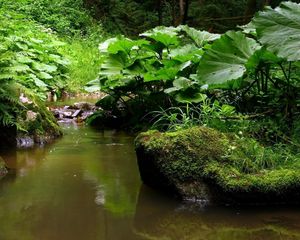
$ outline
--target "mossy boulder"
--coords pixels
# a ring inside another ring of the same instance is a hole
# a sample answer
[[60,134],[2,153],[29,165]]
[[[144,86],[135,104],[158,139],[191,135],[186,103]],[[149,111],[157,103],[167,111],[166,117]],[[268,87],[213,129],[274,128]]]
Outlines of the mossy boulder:
[[265,147],[259,144],[255,140],[232,134],[225,134],[213,129],[204,127],[196,127],[174,132],[161,133],[157,131],[150,131],[140,134],[136,139],[135,144],[141,178],[146,184],[156,188],[162,189],[185,199],[191,199],[222,203],[249,203],[253,204],[262,203],[300,203],[300,160],[296,157],[288,157],[282,153]]
[[16,111],[16,124],[13,126],[0,126],[0,148],[21,147],[30,147],[35,144],[44,144],[52,141],[62,135],[61,129],[53,115],[45,105],[45,103],[33,98],[29,99],[22,94],[23,99],[22,103]]
[[18,117],[18,121],[19,129],[17,132],[17,145],[20,147],[25,147],[36,144],[44,144],[53,141],[53,139],[60,137],[63,134],[53,114],[47,109],[43,103],[36,102],[27,105],[27,109]]

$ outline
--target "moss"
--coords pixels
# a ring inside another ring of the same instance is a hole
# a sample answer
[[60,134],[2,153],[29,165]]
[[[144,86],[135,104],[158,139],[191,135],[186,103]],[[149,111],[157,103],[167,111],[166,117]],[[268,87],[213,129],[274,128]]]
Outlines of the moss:
[[[259,144],[255,140],[229,134],[221,133],[213,129],[204,127],[196,127],[185,130],[174,132],[161,133],[157,131],[149,131],[138,136],[135,143],[137,152],[143,151],[143,154],[138,154],[139,167],[143,169],[143,161],[151,161],[155,162],[156,169],[171,183],[176,187],[179,192],[185,192],[187,188],[189,193],[196,192],[201,192],[203,188],[197,189],[197,182],[205,182],[214,186],[224,193],[254,193],[263,194],[267,193],[278,195],[293,191],[295,189],[300,187],[300,170],[297,166],[300,158],[288,156],[280,151],[267,148]],[[152,156],[149,158],[142,158],[146,155]]]
[[227,139],[224,134],[218,132],[212,129],[206,128],[192,128],[187,130],[183,130],[176,132],[171,132],[162,134],[157,131],[150,131],[139,136],[136,141],[136,145],[143,144],[147,152],[154,152],[157,157],[157,160],[162,170],[168,177],[174,181],[179,181],[192,180],[201,177],[203,171],[203,167],[207,164],[208,161],[218,158],[225,154],[227,142]]
[[[27,105],[23,112],[18,119],[18,125],[19,129],[18,134],[18,138],[21,138],[25,136],[29,136],[33,138],[35,142],[43,142],[47,139],[52,139],[58,137],[62,135],[62,131],[53,115],[47,108],[44,104],[36,101]],[[27,114],[28,111],[32,111],[36,115],[34,119],[28,119]]]

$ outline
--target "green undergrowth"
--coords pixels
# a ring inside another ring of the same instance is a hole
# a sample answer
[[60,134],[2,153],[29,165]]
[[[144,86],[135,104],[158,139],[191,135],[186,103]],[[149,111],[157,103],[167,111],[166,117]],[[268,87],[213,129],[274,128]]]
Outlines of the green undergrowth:
[[180,184],[186,182],[191,182],[203,179],[215,183],[226,192],[251,192],[251,191],[264,193],[273,192],[282,192],[300,186],[300,172],[299,168],[300,156],[294,154],[285,147],[281,146],[265,147],[258,143],[256,140],[233,134],[226,134],[210,128],[202,127],[194,127],[189,129],[172,132],[161,133],[155,130],[140,134],[136,140],[136,149],[143,148],[146,154],[151,154],[153,161],[156,161],[159,168],[171,182]]
[[67,44],[61,47],[60,51],[63,55],[67,56],[70,61],[69,69],[69,73],[68,90],[72,92],[76,92],[83,91],[83,86],[85,86],[88,82],[97,78],[99,70],[99,66],[102,61],[98,48],[98,42],[88,38],[77,37],[66,39]]
[[[55,24],[50,28],[28,15],[22,9],[14,8],[14,4],[24,4],[24,6],[31,1],[26,2],[18,1],[9,6],[6,0],[0,4],[0,112],[0,126],[15,126],[23,133],[34,133],[39,134],[48,132],[47,127],[42,125],[52,125],[55,136],[58,131],[54,118],[51,118],[49,113],[44,104],[50,94],[57,99],[66,92],[78,92],[82,91],[82,86],[96,77],[100,58],[97,47],[98,41],[101,37],[91,34],[85,36],[78,34],[63,35],[63,33],[55,31]],[[24,124],[25,115],[31,108],[23,104],[22,98],[29,98],[29,101],[35,100],[38,103],[39,109],[32,109],[36,112],[40,112],[37,117],[37,121]],[[97,30],[101,31],[101,27]]]

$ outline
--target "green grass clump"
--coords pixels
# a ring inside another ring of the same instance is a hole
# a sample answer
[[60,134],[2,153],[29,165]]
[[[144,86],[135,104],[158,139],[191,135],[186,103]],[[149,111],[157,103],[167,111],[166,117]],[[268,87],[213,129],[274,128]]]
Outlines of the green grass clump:
[[69,69],[69,73],[68,90],[74,92],[82,91],[86,83],[97,78],[99,71],[99,67],[102,60],[99,52],[98,47],[97,41],[95,42],[89,39],[79,38],[81,37],[77,37],[66,40],[68,44],[61,47],[60,51],[63,55],[67,56],[70,61]]

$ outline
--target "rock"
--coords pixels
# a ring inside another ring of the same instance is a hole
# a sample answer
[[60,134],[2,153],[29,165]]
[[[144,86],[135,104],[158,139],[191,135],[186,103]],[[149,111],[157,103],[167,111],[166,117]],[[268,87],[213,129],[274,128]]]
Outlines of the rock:
[[21,103],[26,104],[32,104],[33,102],[26,97],[24,93],[21,93],[19,99]]
[[33,111],[29,110],[28,112],[27,110],[26,117],[26,121],[35,121],[37,117],[37,113]]
[[80,110],[76,110],[73,114],[72,117],[76,117],[74,118],[78,117],[82,110],[78,109]]
[[[255,204],[300,203],[300,169],[287,164],[283,162],[271,167],[261,167],[255,163],[255,159],[261,159],[260,153],[265,151],[264,147],[256,143],[254,139],[249,139],[229,134],[225,134],[209,128],[203,127],[196,127],[185,130],[174,132],[161,133],[157,131],[149,131],[145,133],[141,133],[136,139],[135,143],[139,170],[142,181],[146,184],[156,189],[160,189],[183,199],[188,200],[220,204]],[[256,149],[254,153],[249,154],[249,150],[252,146],[255,142]],[[278,159],[278,153],[273,153],[269,157]]]
[[8,172],[6,166],[6,165],[3,159],[0,157],[0,179],[4,177]]
[[86,102],[79,102],[77,103],[73,103],[75,104],[71,107],[74,109],[87,110],[95,110],[95,108],[96,108],[94,104]]
[[28,148],[34,146],[35,142],[33,137],[29,136],[23,136],[25,137],[21,137],[17,138],[17,147],[20,148]]
[[68,110],[69,111],[62,111],[62,114],[64,117],[71,118],[73,114],[73,112]]

